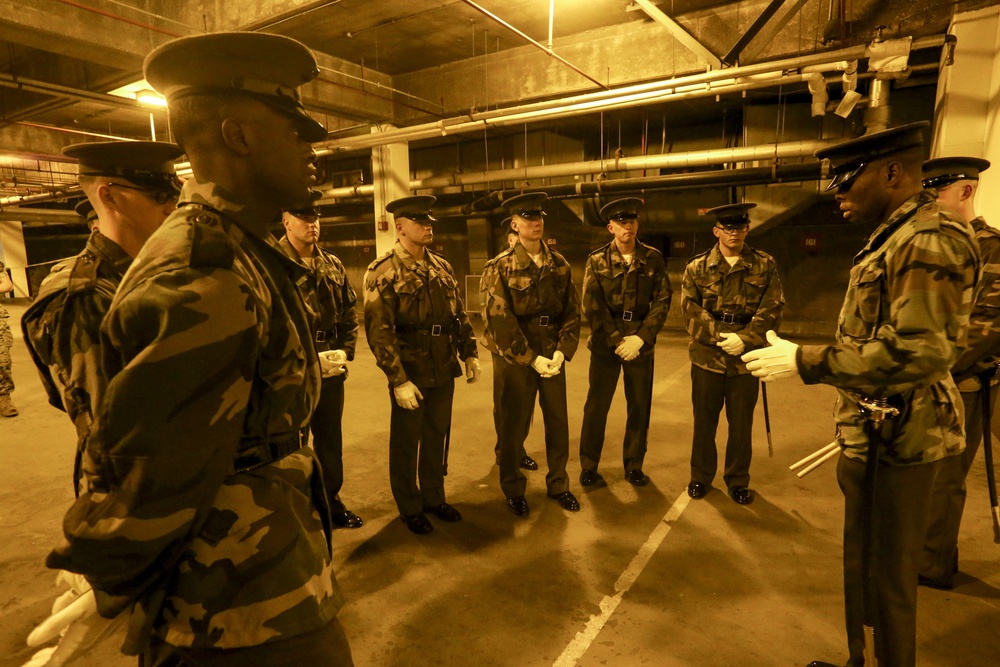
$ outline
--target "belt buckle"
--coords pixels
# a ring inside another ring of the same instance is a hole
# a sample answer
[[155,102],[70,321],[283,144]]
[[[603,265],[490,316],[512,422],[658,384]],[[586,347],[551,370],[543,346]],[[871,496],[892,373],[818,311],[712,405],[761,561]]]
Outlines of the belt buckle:
[[633,312],[631,311],[624,311],[622,315],[622,317],[623,321],[630,322],[633,320]]
[[434,324],[431,328],[431,336],[440,336],[442,331],[442,326],[439,324]]
[[728,324],[735,324],[735,313],[723,312],[722,315],[722,322]]
[[547,326],[549,323],[549,316],[544,315],[539,317],[539,321],[538,322],[540,326]]
[[326,342],[326,331],[320,330],[315,333],[315,342]]

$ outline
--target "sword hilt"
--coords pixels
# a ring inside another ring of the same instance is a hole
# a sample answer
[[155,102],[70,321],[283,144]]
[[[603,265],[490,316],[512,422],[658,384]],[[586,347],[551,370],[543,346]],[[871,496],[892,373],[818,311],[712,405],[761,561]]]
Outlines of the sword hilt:
[[884,398],[880,398],[858,397],[858,402],[863,416],[877,428],[881,426],[886,420],[896,418],[899,414],[899,409],[888,404],[888,400]]

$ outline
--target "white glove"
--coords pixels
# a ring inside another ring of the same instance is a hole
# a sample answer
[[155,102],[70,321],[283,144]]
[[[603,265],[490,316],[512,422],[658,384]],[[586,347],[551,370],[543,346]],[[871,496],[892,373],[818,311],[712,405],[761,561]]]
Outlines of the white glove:
[[546,378],[552,377],[559,373],[558,366],[553,373],[552,367],[554,360],[539,355],[535,357],[531,364],[532,367],[541,377]]
[[480,376],[481,370],[479,362],[476,357],[470,357],[465,362],[466,377],[469,384],[477,382]]
[[550,367],[550,374],[554,376],[560,372],[563,365],[565,361],[565,355],[561,351],[555,350]]
[[320,361],[322,378],[334,377],[344,374],[346,370],[347,356],[345,351],[340,350],[321,351],[318,356]]
[[624,337],[615,349],[615,353],[624,361],[631,361],[637,357],[644,343],[641,337],[637,335],[629,335]]
[[779,337],[773,330],[768,330],[766,336],[769,346],[748,352],[741,357],[753,375],[766,382],[774,380],[800,376],[796,360],[798,350],[800,346]]
[[730,355],[736,356],[741,354],[745,348],[745,344],[741,338],[735,333],[727,332],[721,334],[723,340],[717,343],[718,346],[723,349],[723,351]]
[[403,408],[409,410],[414,410],[419,406],[419,402],[423,397],[417,386],[410,381],[407,381],[402,384],[393,388],[394,397],[398,405]]
[[61,572],[56,582],[70,583],[71,589],[57,598],[52,609],[52,614],[29,634],[26,644],[30,647],[37,647],[59,637],[58,646],[41,649],[23,667],[59,667],[73,658],[78,651],[85,650],[111,632],[117,626],[116,619],[105,619],[98,614],[95,594],[82,576]]

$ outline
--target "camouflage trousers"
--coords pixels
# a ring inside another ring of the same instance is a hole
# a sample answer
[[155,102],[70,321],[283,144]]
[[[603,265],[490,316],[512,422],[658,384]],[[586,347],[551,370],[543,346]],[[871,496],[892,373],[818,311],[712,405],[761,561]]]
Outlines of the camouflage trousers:
[[4,396],[10,394],[14,389],[14,385],[11,373],[11,358],[10,351],[13,345],[13,337],[6,317],[0,317],[0,396]]

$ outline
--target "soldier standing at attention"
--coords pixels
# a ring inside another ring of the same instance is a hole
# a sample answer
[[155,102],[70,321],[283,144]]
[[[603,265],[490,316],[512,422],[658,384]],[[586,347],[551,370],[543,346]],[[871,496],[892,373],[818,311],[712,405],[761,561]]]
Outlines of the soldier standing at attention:
[[[8,324],[9,312],[0,304],[0,416],[7,418],[17,416],[19,412],[10,400],[10,393],[15,389],[11,373],[11,361],[10,350],[13,345],[13,338]],[[13,289],[12,281],[6,272],[5,264],[0,261],[0,294],[5,294]]]
[[491,349],[496,351],[494,373],[502,375],[502,400],[499,467],[500,483],[509,510],[517,516],[528,516],[530,509],[525,497],[526,478],[519,468],[531,413],[538,395],[543,415],[548,473],[546,477],[547,495],[569,511],[579,511],[579,502],[570,490],[566,468],[569,452],[569,437],[565,374],[561,372],[564,362],[571,359],[578,345],[580,328],[580,300],[572,281],[570,266],[562,255],[543,244],[545,193],[526,193],[509,199],[504,205],[511,216],[511,226],[518,234],[518,243],[497,257],[483,277],[485,336]]
[[[921,182],[922,132],[930,123],[921,122],[863,136],[816,152],[816,157],[829,159],[835,176],[830,184],[845,219],[869,226],[872,232],[865,247],[856,255],[838,324],[836,344],[799,346],[768,331],[769,347],[743,355],[749,369],[764,381],[799,376],[807,384],[823,383],[837,387],[836,438],[842,447],[836,475],[845,497],[843,560],[849,666],[865,665],[865,620],[874,623],[874,653],[879,665],[911,667],[916,663],[916,616],[917,586],[933,482],[948,457],[957,457],[965,447],[960,395],[950,372],[965,341],[979,268],[979,252],[970,226],[937,204],[934,193],[923,190]],[[880,425],[866,416],[879,398],[900,413]],[[865,483],[869,446],[877,450],[874,488]],[[866,578],[869,572],[875,608],[871,619],[864,619]],[[832,663],[814,662],[810,667],[827,667]],[[871,545],[867,563],[865,544]]]
[[461,521],[461,513],[445,500],[444,481],[446,449],[450,431],[455,378],[462,375],[459,358],[464,362],[467,382],[476,382],[480,374],[476,341],[451,264],[428,248],[433,241],[433,218],[429,209],[437,199],[429,195],[400,198],[386,205],[386,211],[394,216],[397,240],[392,250],[369,266],[364,276],[365,326],[367,339],[378,365],[388,378],[391,403],[389,448],[390,486],[402,520],[413,533],[424,535],[434,530],[425,513],[430,513],[447,522]]
[[[502,417],[502,405],[503,375],[493,372],[493,415],[495,431],[497,438],[494,450],[496,463],[499,467],[500,453],[500,436]],[[511,218],[507,217],[501,223],[501,229],[506,229],[506,237],[507,245],[505,250],[512,248],[517,243],[518,235],[510,226]],[[519,467],[525,470],[534,471],[538,469],[537,462],[523,450],[523,444]],[[494,369],[497,365],[496,351],[490,348],[489,339],[485,339],[484,344],[490,350],[493,357]],[[490,270],[490,266],[496,261],[496,257],[487,261],[482,272],[484,276]],[[528,428],[530,431],[531,414],[528,414]],[[480,289],[483,293],[483,284],[481,279]]]
[[958,571],[958,538],[966,497],[966,478],[980,447],[984,433],[982,380],[987,376],[991,413],[997,397],[996,367],[1000,359],[1000,232],[975,214],[975,197],[979,182],[979,174],[990,166],[989,160],[971,157],[949,157],[930,160],[923,164],[923,187],[937,192],[938,204],[956,214],[973,228],[981,252],[982,270],[971,314],[966,348],[950,371],[963,401],[966,438],[963,454],[945,458],[935,479],[931,500],[928,531],[924,547],[919,583],[932,588],[950,590],[953,586],[953,577]]
[[74,471],[74,490],[79,491],[80,461],[93,421],[97,403],[103,395],[107,381],[100,359],[100,326],[125,272],[146,241],[175,208],[180,189],[173,164],[183,153],[176,144],[161,142],[98,142],[72,145],[64,149],[64,154],[79,160],[79,183],[87,198],[88,207],[78,206],[85,217],[92,210],[102,222],[94,226],[84,250],[78,255],[55,265],[42,283],[38,295],[21,320],[24,337],[52,405],[66,412],[77,429],[77,444]]
[[666,319],[672,295],[664,259],[659,251],[637,240],[642,199],[631,197],[613,201],[602,207],[599,213],[613,237],[613,241],[591,253],[587,261],[583,287],[583,313],[592,329],[588,345],[591,352],[588,395],[585,403],[580,442],[581,486],[591,486],[602,478],[597,470],[603,448],[607,417],[620,376],[623,372],[627,410],[627,418],[623,449],[623,462],[626,479],[635,486],[644,486],[650,482],[642,469],[646,449],[652,387],[655,340]]
[[336,615],[343,603],[333,570],[330,538],[332,527],[316,460],[303,437],[319,395],[320,365],[312,343],[310,318],[295,286],[305,271],[278,249],[267,227],[282,211],[309,205],[316,174],[312,145],[327,133],[302,107],[297,88],[318,75],[316,59],[305,46],[289,38],[262,33],[208,33],[174,40],[155,49],[145,60],[145,79],[167,98],[173,135],[190,160],[193,175],[184,183],[176,210],[143,246],[122,282],[101,328],[102,357],[108,380],[83,457],[84,489],[64,519],[64,539],[48,557],[48,566],[82,574],[91,587],[31,639],[42,641],[70,625],[56,653],[71,651],[124,611],[129,626],[123,653],[140,654],[143,665],[269,666],[289,663],[340,667],[353,664],[348,642]]
[[284,212],[282,220],[287,234],[279,241],[279,248],[306,267],[307,275],[300,285],[305,301],[315,320],[313,331],[314,344],[320,359],[322,380],[319,401],[310,423],[314,449],[321,466],[333,524],[341,528],[360,528],[364,520],[346,508],[339,495],[344,480],[342,422],[344,403],[344,386],[347,375],[346,363],[354,359],[357,336],[356,294],[349,283],[344,266],[337,256],[317,246],[320,234],[319,210],[312,206]]
[[691,339],[689,344],[694,420],[690,482],[687,489],[690,498],[701,499],[709,490],[717,471],[718,457],[715,439],[721,409],[725,406],[728,425],[724,478],[732,501],[743,505],[753,502],[749,471],[752,455],[752,433],[753,415],[759,392],[759,384],[739,357],[746,350],[765,345],[765,332],[780,325],[784,297],[774,258],[745,244],[750,222],[748,212],[756,203],[721,205],[706,212],[715,218],[713,233],[719,242],[709,250],[691,259],[685,269],[682,286],[682,310]]

